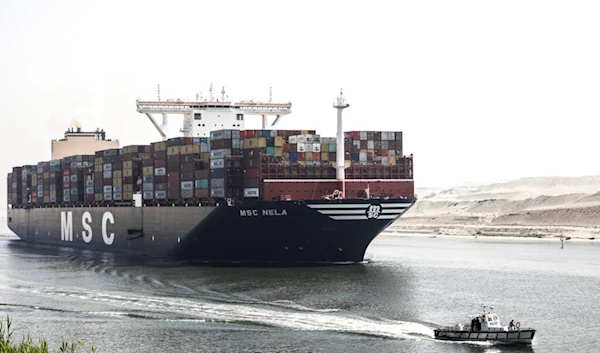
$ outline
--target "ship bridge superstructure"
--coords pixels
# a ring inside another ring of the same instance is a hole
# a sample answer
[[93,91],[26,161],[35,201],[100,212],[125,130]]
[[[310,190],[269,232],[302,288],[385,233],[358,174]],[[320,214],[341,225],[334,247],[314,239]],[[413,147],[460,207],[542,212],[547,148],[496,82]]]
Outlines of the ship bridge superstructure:
[[[245,117],[251,115],[257,115],[262,117],[262,128],[267,129],[269,125],[268,116],[275,116],[274,120],[269,126],[275,126],[283,116],[291,113],[292,103],[274,103],[271,98],[266,102],[249,100],[231,101],[225,95],[224,89],[222,89],[222,99],[215,99],[212,95],[212,85],[211,94],[206,100],[201,98],[194,101],[186,101],[170,99],[163,101],[159,99],[155,101],[136,100],[137,111],[146,115],[161,135],[163,140],[167,140],[168,115],[183,115],[183,126],[179,131],[183,133],[183,137],[209,137],[211,131],[225,129],[245,129]],[[162,125],[157,122],[152,114],[162,114]]]

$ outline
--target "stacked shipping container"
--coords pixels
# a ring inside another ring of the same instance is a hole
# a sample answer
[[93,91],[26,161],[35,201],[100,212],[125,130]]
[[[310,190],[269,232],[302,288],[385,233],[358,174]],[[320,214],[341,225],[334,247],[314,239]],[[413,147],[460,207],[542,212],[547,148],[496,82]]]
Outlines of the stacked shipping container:
[[[56,161],[41,162],[36,166],[14,167],[8,178],[9,203],[16,205],[29,203],[38,204],[69,203],[108,203],[132,200],[134,193],[142,192],[144,200],[179,201],[233,198],[262,198],[264,180],[283,179],[335,179],[335,164],[337,153],[336,139],[317,135],[315,131],[305,130],[220,130],[211,132],[210,138],[175,138],[145,146],[128,146],[121,149],[112,149],[96,152],[94,156],[75,156]],[[351,179],[412,179],[412,157],[402,156],[402,132],[352,131],[345,133],[345,160],[351,165],[346,170],[346,178]]]

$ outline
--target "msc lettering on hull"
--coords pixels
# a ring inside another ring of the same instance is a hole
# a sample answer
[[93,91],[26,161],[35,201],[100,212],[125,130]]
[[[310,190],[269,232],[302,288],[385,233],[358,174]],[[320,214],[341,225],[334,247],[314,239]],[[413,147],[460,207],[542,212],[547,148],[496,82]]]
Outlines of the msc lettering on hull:
[[[73,216],[71,211],[66,212],[62,211],[61,214],[61,241],[73,241]],[[114,241],[114,233],[109,233],[107,227],[108,223],[113,224],[115,223],[113,214],[108,211],[103,213],[101,224],[102,237],[105,244],[110,246]],[[89,243],[92,241],[93,233],[91,225],[93,222],[90,212],[85,211],[82,215],[81,222],[83,230],[81,231],[82,238],[85,243]]]
[[254,209],[248,209],[244,210],[240,210],[240,216],[252,217],[256,217],[260,215],[263,216],[287,216],[287,212],[284,208],[283,210],[271,209],[258,210]]

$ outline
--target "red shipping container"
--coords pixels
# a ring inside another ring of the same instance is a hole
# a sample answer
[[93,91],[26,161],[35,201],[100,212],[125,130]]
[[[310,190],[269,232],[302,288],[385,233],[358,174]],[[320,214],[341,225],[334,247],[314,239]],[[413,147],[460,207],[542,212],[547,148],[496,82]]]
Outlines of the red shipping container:
[[305,161],[305,153],[302,152],[298,152],[297,155],[297,160],[300,161]]
[[312,159],[313,161],[317,161],[321,160],[321,153],[319,152],[312,152]]
[[208,198],[209,198],[209,190],[207,189],[196,189],[195,192],[195,197],[199,199]]
[[242,139],[242,140],[246,138],[246,130],[241,130],[240,133],[240,139]]
[[174,181],[179,181],[180,177],[180,173],[178,172],[170,172],[168,173],[168,177],[167,179],[169,182]]
[[154,160],[154,167],[157,168],[162,168],[166,167],[166,160],[164,159],[158,159]]
[[181,187],[180,182],[179,180],[175,181],[168,181],[167,185],[167,189],[170,191],[173,190],[173,191],[180,190]]
[[352,139],[355,140],[360,140],[360,131],[352,131],[351,134]]
[[208,179],[209,177],[209,172],[211,172],[207,169],[203,170],[196,170],[195,173],[195,178],[198,179]]
[[255,131],[253,130],[246,130],[246,138],[254,138],[255,136]]
[[63,175],[68,176],[66,175],[70,175],[70,170],[68,169],[63,169]]
[[249,168],[244,170],[244,178],[258,178],[260,173],[260,169],[258,168]]
[[381,150],[381,156],[386,157],[388,156],[388,150]]
[[191,137],[186,137],[185,140],[185,144],[188,145],[192,145],[193,143],[193,138]]
[[260,179],[256,178],[244,178],[243,183],[243,187],[246,188],[258,188],[260,185]]

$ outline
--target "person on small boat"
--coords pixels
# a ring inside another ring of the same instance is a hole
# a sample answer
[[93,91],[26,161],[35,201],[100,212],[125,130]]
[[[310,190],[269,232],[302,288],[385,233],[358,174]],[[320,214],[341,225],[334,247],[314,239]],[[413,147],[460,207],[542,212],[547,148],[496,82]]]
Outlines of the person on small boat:
[[509,326],[509,330],[514,330],[515,326],[514,323],[514,319],[510,321]]
[[473,331],[477,331],[477,319],[475,316],[471,321],[471,330]]

